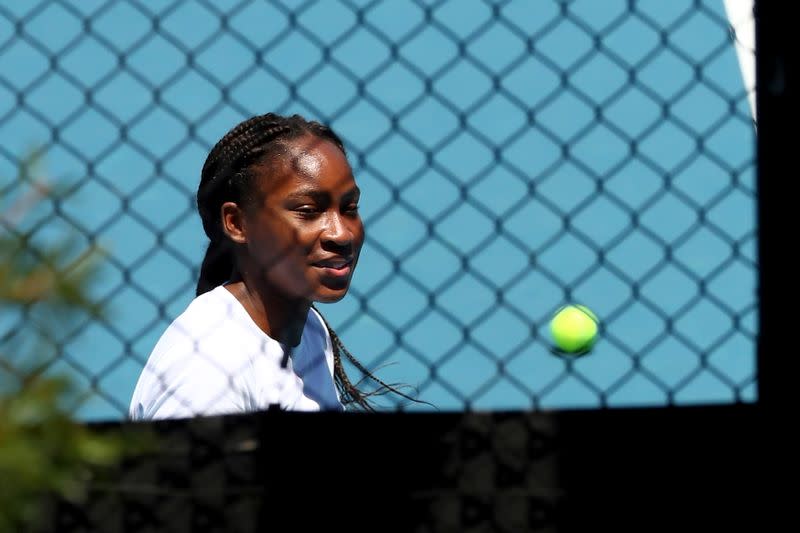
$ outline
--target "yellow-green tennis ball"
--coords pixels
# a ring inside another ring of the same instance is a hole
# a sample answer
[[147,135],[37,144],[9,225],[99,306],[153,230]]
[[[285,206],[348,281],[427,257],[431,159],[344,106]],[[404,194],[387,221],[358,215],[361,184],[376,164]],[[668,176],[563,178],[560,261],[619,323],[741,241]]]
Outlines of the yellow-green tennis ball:
[[551,333],[556,347],[561,351],[572,354],[584,354],[590,351],[595,343],[598,331],[598,320],[595,314],[584,305],[568,305],[560,309],[554,316],[550,324]]

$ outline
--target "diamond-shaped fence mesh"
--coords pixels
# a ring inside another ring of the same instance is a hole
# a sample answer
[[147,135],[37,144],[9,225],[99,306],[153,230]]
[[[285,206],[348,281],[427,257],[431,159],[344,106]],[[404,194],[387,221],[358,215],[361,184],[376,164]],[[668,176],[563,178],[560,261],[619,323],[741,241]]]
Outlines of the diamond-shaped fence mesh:
[[[151,350],[168,325],[191,302],[207,241],[194,205],[201,167],[214,142],[241,120],[261,113],[299,114],[331,126],[343,139],[362,197],[360,209],[367,236],[349,294],[341,303],[318,306],[352,353],[384,381],[412,384],[421,399],[440,409],[528,409],[745,402],[756,400],[757,267],[752,41],[745,30],[753,15],[715,0],[667,2],[384,1],[7,2],[0,5],[0,181],[3,234],[25,244],[20,252],[45,261],[40,251],[68,241],[67,260],[98,246],[105,252],[89,283],[90,297],[107,312],[66,320],[53,331],[36,305],[2,309],[3,386],[13,386],[17,369],[35,364],[77,379],[74,412],[83,419],[116,419],[126,416],[136,381]],[[591,353],[581,358],[553,355],[548,322],[559,307],[572,302],[589,306],[600,319],[600,337]],[[14,359],[22,344],[42,337],[34,361]],[[425,404],[396,404],[386,397],[385,408],[429,409]],[[24,164],[32,147],[42,156],[39,168]],[[42,193],[43,177],[58,193]]]

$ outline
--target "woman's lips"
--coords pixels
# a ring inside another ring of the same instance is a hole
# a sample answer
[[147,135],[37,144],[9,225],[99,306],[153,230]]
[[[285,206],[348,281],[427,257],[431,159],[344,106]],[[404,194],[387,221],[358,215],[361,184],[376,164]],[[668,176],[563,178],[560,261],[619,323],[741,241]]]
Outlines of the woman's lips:
[[351,273],[352,267],[352,260],[348,260],[346,261],[330,261],[315,263],[312,266],[322,271],[324,275],[335,277],[346,277]]

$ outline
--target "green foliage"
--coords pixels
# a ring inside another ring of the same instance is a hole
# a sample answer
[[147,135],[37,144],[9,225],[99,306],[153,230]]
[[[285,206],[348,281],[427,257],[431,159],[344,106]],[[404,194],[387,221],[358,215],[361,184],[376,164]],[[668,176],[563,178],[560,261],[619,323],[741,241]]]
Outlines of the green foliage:
[[[93,245],[80,250],[78,234],[68,226],[62,228],[60,241],[44,245],[34,242],[34,232],[21,229],[26,216],[48,205],[58,205],[64,194],[63,188],[51,185],[42,178],[40,166],[41,151],[33,151],[20,167],[17,179],[4,189],[0,190],[0,301],[5,306],[30,306],[35,304],[47,307],[50,312],[66,311],[70,312],[87,311],[95,315],[101,311],[86,295],[89,282],[96,273],[98,261],[102,255],[100,248]],[[37,230],[41,228],[40,224],[33,227]]]
[[93,467],[112,465],[121,457],[124,443],[116,435],[95,433],[86,426],[75,422],[59,406],[59,400],[69,386],[64,378],[36,378],[23,385],[18,393],[7,397],[0,397],[0,491],[0,532],[18,531],[35,520],[44,496],[54,494],[72,501],[80,501],[86,496],[86,489],[93,476]]
[[[40,152],[33,152],[21,166],[17,180],[0,190],[0,318],[17,316],[17,321],[0,320],[0,372],[6,379],[0,381],[0,533],[23,531],[36,519],[45,498],[53,495],[75,501],[83,499],[98,467],[111,466],[136,445],[108,432],[101,433],[73,420],[63,404],[72,391],[68,377],[45,375],[47,359],[41,352],[41,346],[52,345],[57,331],[70,316],[80,315],[100,318],[102,311],[87,295],[87,289],[97,270],[101,255],[95,246],[80,251],[78,236],[65,230],[59,242],[44,245],[34,242],[32,231],[23,230],[25,217],[59,201],[59,192],[40,177]],[[32,327],[30,317],[35,311],[46,320]],[[26,343],[28,336],[40,337]]]

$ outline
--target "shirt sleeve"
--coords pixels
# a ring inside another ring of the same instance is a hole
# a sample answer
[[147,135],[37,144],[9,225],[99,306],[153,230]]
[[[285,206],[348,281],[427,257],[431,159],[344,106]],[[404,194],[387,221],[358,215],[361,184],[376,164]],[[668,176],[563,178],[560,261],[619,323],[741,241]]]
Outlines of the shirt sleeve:
[[238,413],[248,411],[252,402],[251,393],[247,384],[248,369],[246,364],[223,367],[213,359],[185,346],[172,346],[169,351],[145,366],[136,387],[130,408],[130,418],[136,420],[173,419]]

